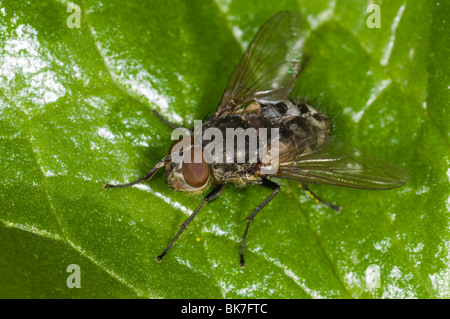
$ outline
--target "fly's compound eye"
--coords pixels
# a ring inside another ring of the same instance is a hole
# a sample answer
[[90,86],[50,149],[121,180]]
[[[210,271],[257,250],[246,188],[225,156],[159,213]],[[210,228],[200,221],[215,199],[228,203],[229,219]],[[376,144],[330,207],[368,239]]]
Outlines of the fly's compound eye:
[[203,154],[203,149],[199,147],[192,147],[186,154],[183,160],[182,169],[182,173],[185,180],[188,185],[195,188],[200,188],[204,186],[208,182],[210,174],[210,168],[208,163],[204,161]]

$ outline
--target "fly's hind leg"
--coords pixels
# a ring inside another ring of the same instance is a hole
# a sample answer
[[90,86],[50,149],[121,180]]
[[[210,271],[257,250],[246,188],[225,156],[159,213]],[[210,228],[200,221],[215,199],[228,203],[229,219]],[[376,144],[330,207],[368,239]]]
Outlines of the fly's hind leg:
[[337,213],[339,213],[343,207],[329,203],[316,196],[305,184],[299,184],[300,187],[304,189],[309,196],[318,203],[320,203],[332,209]]
[[250,224],[255,217],[261,209],[271,201],[275,195],[279,192],[280,188],[281,187],[277,184],[267,179],[263,179],[262,186],[272,189],[272,194],[265,199],[264,201],[259,204],[256,208],[247,218],[247,223],[245,231],[243,235],[241,246],[240,255],[240,266],[241,268],[245,268],[244,256],[244,251],[245,243],[248,231]]

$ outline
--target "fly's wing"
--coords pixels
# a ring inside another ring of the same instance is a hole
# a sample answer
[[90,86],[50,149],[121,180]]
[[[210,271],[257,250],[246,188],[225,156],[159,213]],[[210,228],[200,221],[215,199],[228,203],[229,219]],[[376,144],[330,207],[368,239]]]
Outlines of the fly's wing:
[[331,140],[318,150],[314,152],[296,157],[293,161],[280,163],[279,170],[275,177],[296,180],[305,183],[315,183],[333,185],[362,189],[383,190],[399,187],[405,184],[409,177],[398,167],[380,159],[376,159],[371,155],[367,155],[354,148],[350,148],[339,142]]
[[287,98],[295,84],[300,66],[305,35],[302,17],[297,13],[289,11],[282,11],[268,20],[258,32],[239,63],[235,68],[230,78],[216,113],[217,117],[232,113],[243,107],[249,102],[255,100],[261,102],[273,102]]

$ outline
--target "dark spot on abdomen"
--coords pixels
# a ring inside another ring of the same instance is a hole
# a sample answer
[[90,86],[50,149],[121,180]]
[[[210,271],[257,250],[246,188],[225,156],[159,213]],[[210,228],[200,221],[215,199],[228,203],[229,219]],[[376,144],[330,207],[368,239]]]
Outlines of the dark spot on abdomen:
[[284,122],[286,123],[285,124],[290,131],[294,134],[300,132],[305,132],[307,133],[311,131],[308,123],[305,118],[304,118],[300,116],[295,116]]
[[313,114],[313,118],[318,121],[321,122],[327,120],[328,118],[322,114],[318,113],[314,113],[316,114]]
[[286,113],[288,108],[285,103],[281,102],[280,102],[275,105],[274,104],[274,109],[281,115],[287,114]]
[[301,104],[297,104],[297,106],[301,114],[305,114],[310,112],[309,108],[308,108],[307,104],[303,103],[299,103]]

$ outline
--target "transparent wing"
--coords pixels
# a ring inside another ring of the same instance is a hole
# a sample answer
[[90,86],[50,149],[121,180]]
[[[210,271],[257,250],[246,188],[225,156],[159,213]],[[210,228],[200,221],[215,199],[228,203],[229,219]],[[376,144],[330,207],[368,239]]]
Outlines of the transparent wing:
[[216,116],[222,116],[235,111],[254,99],[261,102],[274,102],[288,97],[296,81],[300,66],[305,35],[302,18],[298,13],[287,11],[282,11],[271,18],[262,26],[249,46],[238,65],[234,69],[217,110]]
[[358,150],[354,148],[350,148],[339,142],[332,140],[315,152],[299,156],[292,161],[288,162],[280,163],[280,167],[276,177],[297,180],[306,183],[315,183],[333,185],[363,189],[377,189],[379,190],[395,188],[404,185],[408,179],[407,175],[403,170],[396,166],[381,159],[377,159],[372,155],[363,154]]

